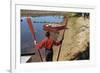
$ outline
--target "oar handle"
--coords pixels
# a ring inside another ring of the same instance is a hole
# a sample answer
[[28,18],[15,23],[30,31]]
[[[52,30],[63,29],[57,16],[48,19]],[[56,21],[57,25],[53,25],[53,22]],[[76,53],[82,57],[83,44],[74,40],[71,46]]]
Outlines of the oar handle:
[[43,62],[43,61],[39,48],[38,51],[41,61]]

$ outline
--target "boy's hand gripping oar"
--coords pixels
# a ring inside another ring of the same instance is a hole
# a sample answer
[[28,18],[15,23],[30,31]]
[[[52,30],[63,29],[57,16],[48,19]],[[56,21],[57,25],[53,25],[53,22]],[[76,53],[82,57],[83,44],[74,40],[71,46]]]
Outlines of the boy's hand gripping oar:
[[[36,41],[37,43],[36,38],[34,30],[34,27],[32,26],[32,22],[30,17],[27,17],[27,22],[29,26],[29,28],[31,32],[34,39],[34,43],[36,46]],[[43,61],[39,48],[38,51],[41,61]]]

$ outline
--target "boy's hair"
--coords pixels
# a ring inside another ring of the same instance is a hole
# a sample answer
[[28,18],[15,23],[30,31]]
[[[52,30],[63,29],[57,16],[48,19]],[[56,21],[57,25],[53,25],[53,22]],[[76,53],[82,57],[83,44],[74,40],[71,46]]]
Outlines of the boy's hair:
[[46,37],[50,37],[50,32],[48,30],[45,34]]

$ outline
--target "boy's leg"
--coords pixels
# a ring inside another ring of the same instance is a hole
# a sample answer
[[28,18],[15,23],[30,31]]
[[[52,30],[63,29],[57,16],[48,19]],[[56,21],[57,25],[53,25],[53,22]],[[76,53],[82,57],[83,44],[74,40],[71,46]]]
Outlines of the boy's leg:
[[53,50],[51,49],[46,49],[45,51],[46,57],[46,61],[52,61],[53,55]]

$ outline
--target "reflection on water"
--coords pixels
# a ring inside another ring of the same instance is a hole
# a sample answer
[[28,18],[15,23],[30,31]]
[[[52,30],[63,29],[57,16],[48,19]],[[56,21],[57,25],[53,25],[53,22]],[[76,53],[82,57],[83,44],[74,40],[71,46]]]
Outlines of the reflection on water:
[[[35,34],[38,42],[42,39],[44,38],[44,31],[42,26],[46,23],[59,23],[63,21],[63,16],[39,16],[37,17],[31,17],[31,21],[32,20],[35,31]],[[33,40],[32,35],[29,29],[26,19],[26,17],[21,17],[22,21],[21,22],[21,52],[22,54],[27,53],[32,53],[36,50],[33,48],[34,46],[33,42],[34,38]]]

